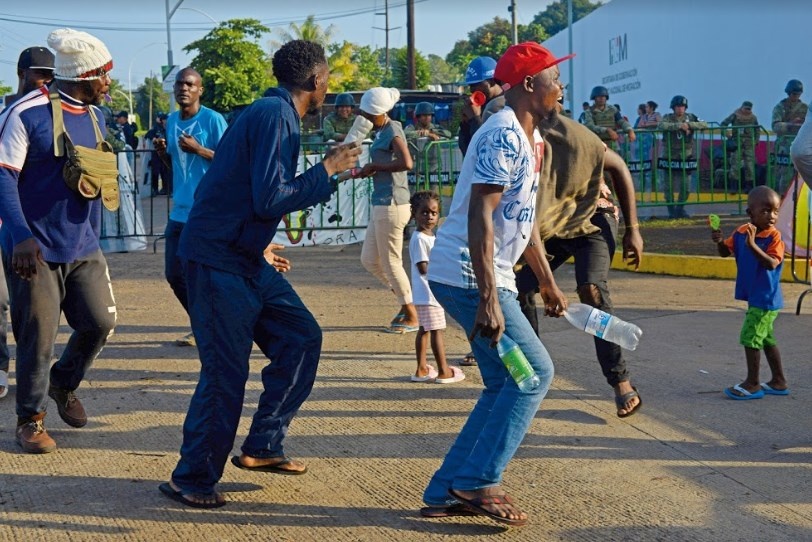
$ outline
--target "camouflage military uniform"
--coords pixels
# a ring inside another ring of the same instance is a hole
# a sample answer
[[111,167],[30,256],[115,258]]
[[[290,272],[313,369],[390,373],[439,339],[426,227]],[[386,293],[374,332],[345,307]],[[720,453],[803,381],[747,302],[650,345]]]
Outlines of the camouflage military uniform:
[[772,115],[772,129],[776,135],[776,141],[774,146],[772,158],[774,169],[775,190],[782,194],[788,187],[794,172],[790,157],[790,146],[806,116],[808,107],[803,101],[791,102],[789,98],[785,98],[774,107]]
[[[682,117],[672,113],[664,115],[657,128],[663,131],[663,149],[662,156],[658,161],[658,168],[664,170],[661,183],[666,201],[670,203],[675,201],[681,204],[687,201],[691,186],[691,177],[696,168],[696,162],[693,158],[694,152],[694,134],[696,130],[707,128],[707,123],[697,118],[694,114],[686,112]],[[668,205],[668,210],[670,218],[688,217],[683,205]],[[688,135],[679,127],[686,122],[692,131]],[[676,201],[674,195],[675,191],[677,194]]]
[[441,183],[440,174],[443,170],[442,153],[442,146],[429,140],[419,141],[422,137],[418,135],[418,130],[427,129],[432,133],[440,137],[440,140],[451,138],[452,132],[431,122],[426,129],[413,125],[409,125],[404,131],[408,146],[414,161],[414,170],[417,176],[418,190],[427,188],[424,184],[428,178],[430,180],[432,189],[436,189],[437,185]]
[[324,141],[328,141],[335,138],[336,134],[341,134],[346,135],[349,131],[355,119],[355,115],[352,115],[347,119],[340,118],[334,111],[325,117],[322,124]]
[[[730,143],[725,145],[728,156],[728,178],[735,182],[734,186],[744,193],[755,186],[755,146],[759,138],[758,127],[759,123],[756,116],[739,108],[721,122],[721,126],[732,126],[733,128],[728,139]],[[720,179],[724,186],[724,173]]]
[[613,141],[609,135],[608,129],[612,129],[620,132],[630,132],[632,128],[630,124],[614,106],[607,104],[603,110],[600,110],[594,105],[586,111],[584,117],[586,126],[600,137],[608,146],[614,150],[619,151],[618,142]]

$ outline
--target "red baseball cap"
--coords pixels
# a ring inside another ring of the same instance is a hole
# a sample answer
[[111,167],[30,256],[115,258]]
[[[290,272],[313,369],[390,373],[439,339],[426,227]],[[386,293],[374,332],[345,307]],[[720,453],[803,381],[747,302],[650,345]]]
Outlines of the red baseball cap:
[[498,59],[494,74],[494,79],[501,84],[505,91],[521,82],[525,76],[534,75],[548,68],[576,56],[571,54],[558,59],[547,49],[535,42],[523,42],[509,47],[505,53]]

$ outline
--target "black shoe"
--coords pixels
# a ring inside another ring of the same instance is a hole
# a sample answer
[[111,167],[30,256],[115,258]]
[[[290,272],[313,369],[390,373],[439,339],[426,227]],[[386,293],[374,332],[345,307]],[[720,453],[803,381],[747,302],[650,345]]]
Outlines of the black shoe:
[[62,418],[64,422],[73,427],[79,428],[85,426],[87,422],[87,416],[84,408],[81,402],[76,396],[74,392],[51,386],[49,389],[48,394],[56,403],[60,417]]

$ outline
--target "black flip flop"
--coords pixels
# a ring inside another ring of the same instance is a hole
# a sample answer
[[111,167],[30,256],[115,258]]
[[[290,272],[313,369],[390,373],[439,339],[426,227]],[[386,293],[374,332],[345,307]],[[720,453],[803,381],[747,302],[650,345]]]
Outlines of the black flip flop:
[[523,526],[528,523],[529,519],[514,519],[501,516],[486,509],[483,505],[501,504],[500,500],[512,506],[513,506],[512,500],[507,494],[497,495],[488,495],[471,499],[466,499],[457,494],[452,488],[447,491],[451,496],[459,501],[470,510],[501,523],[513,526]]
[[221,507],[228,503],[225,500],[212,503],[200,502],[196,502],[188,499],[187,497],[192,497],[201,498],[206,497],[204,495],[176,490],[168,483],[165,482],[159,485],[159,489],[161,492],[172,500],[190,507],[204,509],[211,509]]
[[461,503],[455,503],[455,504],[443,506],[432,506],[422,507],[419,511],[421,516],[428,518],[440,518],[466,516],[476,516],[481,514],[470,509],[465,505]]
[[304,475],[307,471],[307,467],[300,471],[282,468],[285,465],[291,464],[292,460],[288,458],[285,458],[278,462],[271,465],[265,465],[250,467],[242,464],[238,456],[232,456],[231,463],[238,468],[245,470],[262,472],[286,475]]
[[632,387],[634,391],[626,393],[621,396],[615,396],[615,400],[617,408],[619,409],[624,407],[627,401],[635,397],[638,397],[638,403],[629,411],[625,414],[616,414],[620,418],[625,418],[635,414],[638,409],[642,406],[642,399],[639,394],[636,387]]

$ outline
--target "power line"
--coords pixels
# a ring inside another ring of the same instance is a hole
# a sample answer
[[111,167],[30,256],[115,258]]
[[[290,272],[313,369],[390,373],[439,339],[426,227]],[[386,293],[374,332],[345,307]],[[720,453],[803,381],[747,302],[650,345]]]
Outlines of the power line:
[[[122,26],[121,22],[90,21],[44,18],[40,17],[35,21],[26,16],[0,13],[0,20],[17,24],[23,24],[52,27],[56,25],[70,25],[74,28],[84,30],[97,30],[127,32],[165,32],[165,23],[157,22],[129,23],[142,26]],[[327,12],[313,17],[313,21],[323,21],[351,17],[375,12],[377,8],[373,7],[343,11]],[[173,23],[173,30],[182,31],[211,31],[211,26],[201,26],[197,23]],[[307,21],[307,16],[293,19],[270,19],[259,22],[266,26],[280,26]],[[402,7],[407,5],[406,0],[395,3],[392,7]],[[430,0],[415,0],[415,3],[422,3]]]

